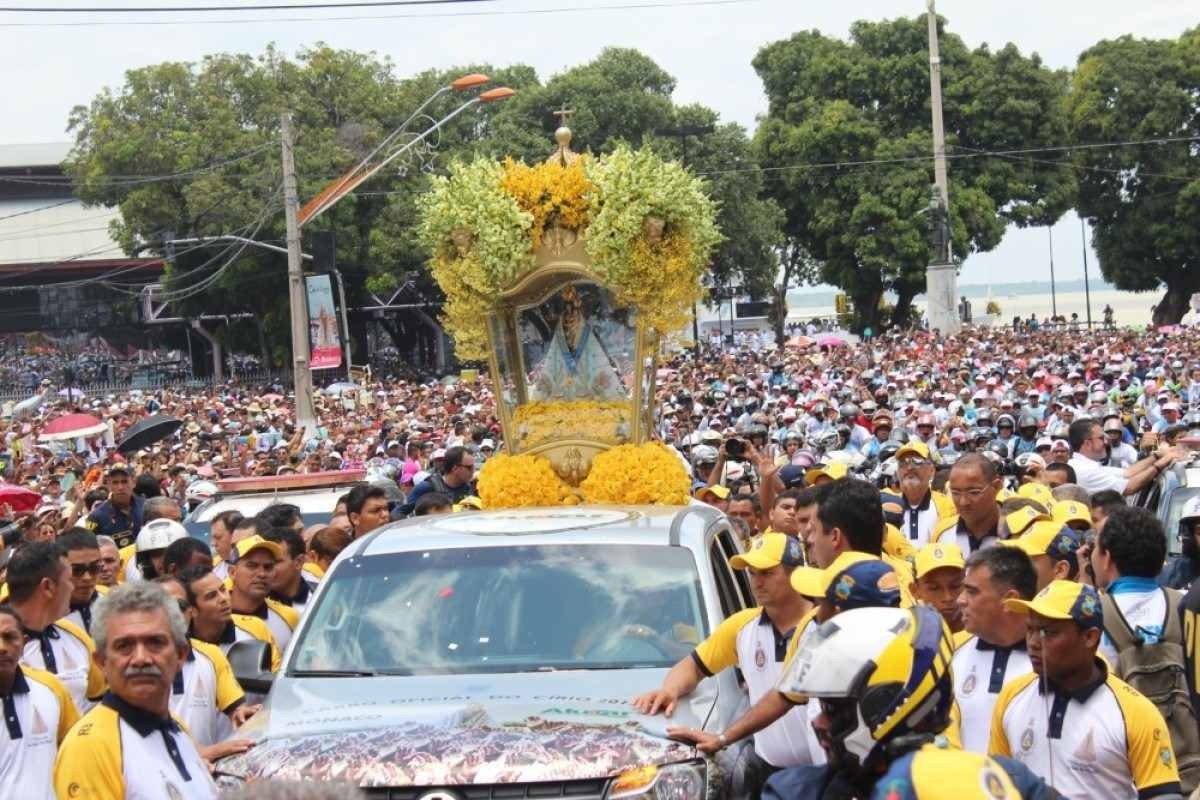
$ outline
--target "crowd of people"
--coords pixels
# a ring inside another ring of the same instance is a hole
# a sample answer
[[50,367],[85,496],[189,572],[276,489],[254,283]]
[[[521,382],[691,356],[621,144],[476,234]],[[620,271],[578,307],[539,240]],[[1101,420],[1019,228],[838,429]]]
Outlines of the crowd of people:
[[[689,466],[695,500],[721,509],[744,538],[745,551],[730,563],[745,571],[760,607],[731,617],[672,670],[663,685],[633,699],[638,712],[667,714],[709,674],[739,666],[753,706],[726,731],[670,730],[709,754],[751,737],[757,784],[766,797],[857,797],[946,769],[970,770],[1000,797],[1118,797],[1174,797],[1196,789],[1200,771],[1195,620],[1200,592],[1187,592],[1200,567],[1199,502],[1181,509],[1182,553],[1168,559],[1169,530],[1140,505],[1192,461],[1192,427],[1200,428],[1200,366],[1195,333],[969,331],[953,338],[920,331],[840,344],[798,339],[779,349],[766,334],[668,356],[658,371],[655,432]],[[284,387],[229,385],[50,401],[31,416],[0,423],[0,462],[9,489],[39,498],[28,511],[1,504],[4,582],[0,610],[0,689],[16,759],[0,759],[0,784],[38,787],[29,797],[213,796],[206,763],[252,746],[236,732],[263,699],[239,687],[225,654],[236,641],[263,642],[275,667],[327,566],[351,541],[399,517],[478,510],[473,480],[504,441],[488,380],[384,381],[318,399],[316,430],[299,426]],[[361,482],[338,499],[327,523],[311,524],[295,505],[272,504],[250,518],[231,511],[209,521],[211,545],[191,536],[180,522],[226,478],[334,471],[363,472]],[[40,446],[42,428],[66,412],[90,413],[108,427],[55,450]],[[133,424],[160,413],[182,421],[176,434],[140,450],[121,454],[118,444]]]

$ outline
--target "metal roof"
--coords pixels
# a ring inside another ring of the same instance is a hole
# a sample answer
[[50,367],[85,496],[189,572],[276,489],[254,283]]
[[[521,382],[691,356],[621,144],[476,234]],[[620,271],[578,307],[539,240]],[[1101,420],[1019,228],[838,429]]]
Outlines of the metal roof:
[[0,169],[8,169],[24,167],[34,167],[57,166],[63,162],[74,145],[70,142],[54,142],[52,143],[32,143],[0,145]]

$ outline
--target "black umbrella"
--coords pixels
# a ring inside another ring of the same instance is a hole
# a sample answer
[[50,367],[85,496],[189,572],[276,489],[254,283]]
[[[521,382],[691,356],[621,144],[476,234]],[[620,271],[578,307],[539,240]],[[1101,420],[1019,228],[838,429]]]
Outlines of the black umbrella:
[[166,438],[177,431],[182,425],[182,421],[168,415],[156,415],[138,422],[129,429],[117,446],[118,452],[126,454],[148,447]]

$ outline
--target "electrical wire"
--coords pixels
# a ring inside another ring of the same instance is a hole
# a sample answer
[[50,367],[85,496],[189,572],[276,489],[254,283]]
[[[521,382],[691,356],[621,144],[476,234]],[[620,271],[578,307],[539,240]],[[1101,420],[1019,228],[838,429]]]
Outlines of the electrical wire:
[[272,17],[243,19],[136,20],[77,22],[0,22],[0,27],[66,27],[204,25],[300,22],[351,22],[408,19],[454,18],[535,15],[557,15],[583,12],[635,10],[667,8],[739,5],[760,2],[764,0],[657,0],[655,1],[586,6],[456,12],[426,12],[378,15],[329,16],[303,17]]
[[35,208],[0,216],[0,221],[11,219],[44,211],[70,204],[77,202],[77,198],[72,198]]
[[383,7],[439,5],[485,2],[491,2],[495,0],[348,0],[337,3],[332,2],[236,5],[196,6],[178,5],[174,6],[144,7],[123,6],[113,7],[58,7],[0,6],[0,12],[27,13],[165,13],[243,11],[327,9],[366,7]]

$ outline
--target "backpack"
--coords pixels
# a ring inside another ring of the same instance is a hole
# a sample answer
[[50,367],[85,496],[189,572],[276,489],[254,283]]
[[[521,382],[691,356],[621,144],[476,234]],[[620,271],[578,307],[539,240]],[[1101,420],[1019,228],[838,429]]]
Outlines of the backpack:
[[1139,632],[1132,631],[1109,594],[1101,594],[1106,633],[1118,654],[1117,663],[1113,667],[1114,674],[1148,698],[1161,713],[1169,732],[1183,789],[1185,795],[1200,787],[1200,726],[1191,699],[1185,668],[1185,654],[1182,625],[1179,612],[1182,596],[1181,592],[1163,587],[1167,610],[1163,634],[1159,642],[1148,644]]

